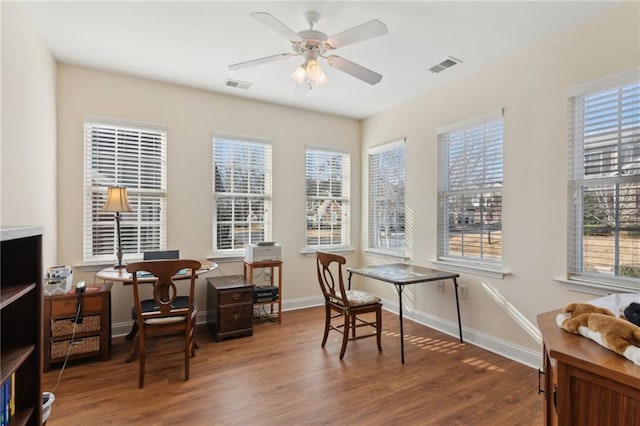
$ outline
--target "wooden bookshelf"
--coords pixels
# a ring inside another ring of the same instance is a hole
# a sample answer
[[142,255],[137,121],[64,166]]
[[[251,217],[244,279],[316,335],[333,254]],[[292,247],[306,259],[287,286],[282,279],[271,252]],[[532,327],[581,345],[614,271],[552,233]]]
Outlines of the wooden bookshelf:
[[10,421],[10,425],[40,425],[42,416],[42,392],[41,388],[42,374],[42,314],[43,304],[42,281],[43,270],[42,259],[42,227],[2,227],[0,231],[0,255],[1,259],[0,282],[1,339],[0,344],[1,359],[0,366],[0,376],[2,384],[13,376],[15,380],[14,394],[15,412]]

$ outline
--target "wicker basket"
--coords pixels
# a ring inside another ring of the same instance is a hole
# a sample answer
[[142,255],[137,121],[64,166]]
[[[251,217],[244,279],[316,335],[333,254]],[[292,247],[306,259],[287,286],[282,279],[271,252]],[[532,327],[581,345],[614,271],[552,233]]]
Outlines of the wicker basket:
[[74,319],[70,319],[52,320],[51,333],[52,337],[55,337],[68,335],[72,335],[75,324],[75,334],[76,333],[95,331],[99,331],[101,327],[101,315],[95,315],[83,317],[82,323],[74,324]]
[[[100,336],[94,336],[78,339],[74,339],[72,344],[72,340],[67,340],[51,343],[51,359],[64,358],[69,352],[70,355],[94,352],[98,352],[100,349]],[[71,343],[71,350],[69,351],[69,346]]]

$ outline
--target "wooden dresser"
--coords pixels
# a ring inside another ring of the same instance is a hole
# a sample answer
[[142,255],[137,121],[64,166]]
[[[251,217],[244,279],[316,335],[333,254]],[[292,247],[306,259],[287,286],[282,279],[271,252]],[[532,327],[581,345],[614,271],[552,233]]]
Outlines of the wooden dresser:
[[609,426],[638,424],[640,417],[640,367],[624,357],[582,336],[569,333],[557,326],[555,319],[560,310],[540,314],[537,319],[543,338],[543,356],[545,404],[545,425],[605,425]]
[[70,360],[94,356],[98,356],[103,360],[108,360],[110,355],[111,339],[111,309],[110,305],[111,293],[111,283],[102,284],[98,292],[89,288],[80,297],[80,310],[77,323],[76,321],[78,298],[76,294],[64,294],[44,297],[44,371],[49,371],[52,363],[64,361],[68,352]]
[[253,335],[253,291],[254,285],[249,283],[241,276],[232,276],[228,277],[207,278],[207,324],[216,341],[231,337],[249,336]]

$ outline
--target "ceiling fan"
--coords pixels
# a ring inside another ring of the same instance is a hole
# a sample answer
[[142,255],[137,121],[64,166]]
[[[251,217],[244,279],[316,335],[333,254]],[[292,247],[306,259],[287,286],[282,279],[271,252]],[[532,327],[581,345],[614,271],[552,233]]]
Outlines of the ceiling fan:
[[309,11],[304,14],[310,28],[296,33],[269,13],[263,12],[252,12],[251,16],[287,39],[291,42],[293,53],[283,53],[234,64],[229,66],[229,70],[238,70],[279,60],[300,56],[304,59],[304,63],[297,68],[291,76],[300,85],[306,84],[310,90],[315,85],[320,85],[327,79],[318,60],[320,58],[324,59],[328,65],[372,85],[378,84],[382,80],[382,75],[337,55],[325,55],[331,51],[352,44],[387,34],[387,26],[378,19],[372,20],[330,36],[324,33],[314,29],[320,17],[319,12]]

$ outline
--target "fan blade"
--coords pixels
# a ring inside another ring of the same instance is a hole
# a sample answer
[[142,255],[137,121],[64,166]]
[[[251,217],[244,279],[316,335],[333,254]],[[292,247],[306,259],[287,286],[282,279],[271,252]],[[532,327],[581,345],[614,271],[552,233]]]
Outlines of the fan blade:
[[387,26],[378,19],[375,19],[333,35],[328,38],[327,43],[334,49],[335,49],[372,38],[388,34]]
[[268,13],[262,12],[254,12],[250,14],[250,15],[260,22],[267,26],[292,42],[302,42],[303,40],[300,36],[284,24]]
[[297,56],[290,53],[284,53],[261,58],[243,62],[230,65],[227,67],[231,70],[238,70],[253,66],[259,65],[279,60],[287,59],[292,56]]
[[331,55],[326,58],[329,65],[352,76],[357,78],[372,85],[374,85],[380,82],[383,76],[362,66],[341,57],[335,55]]

